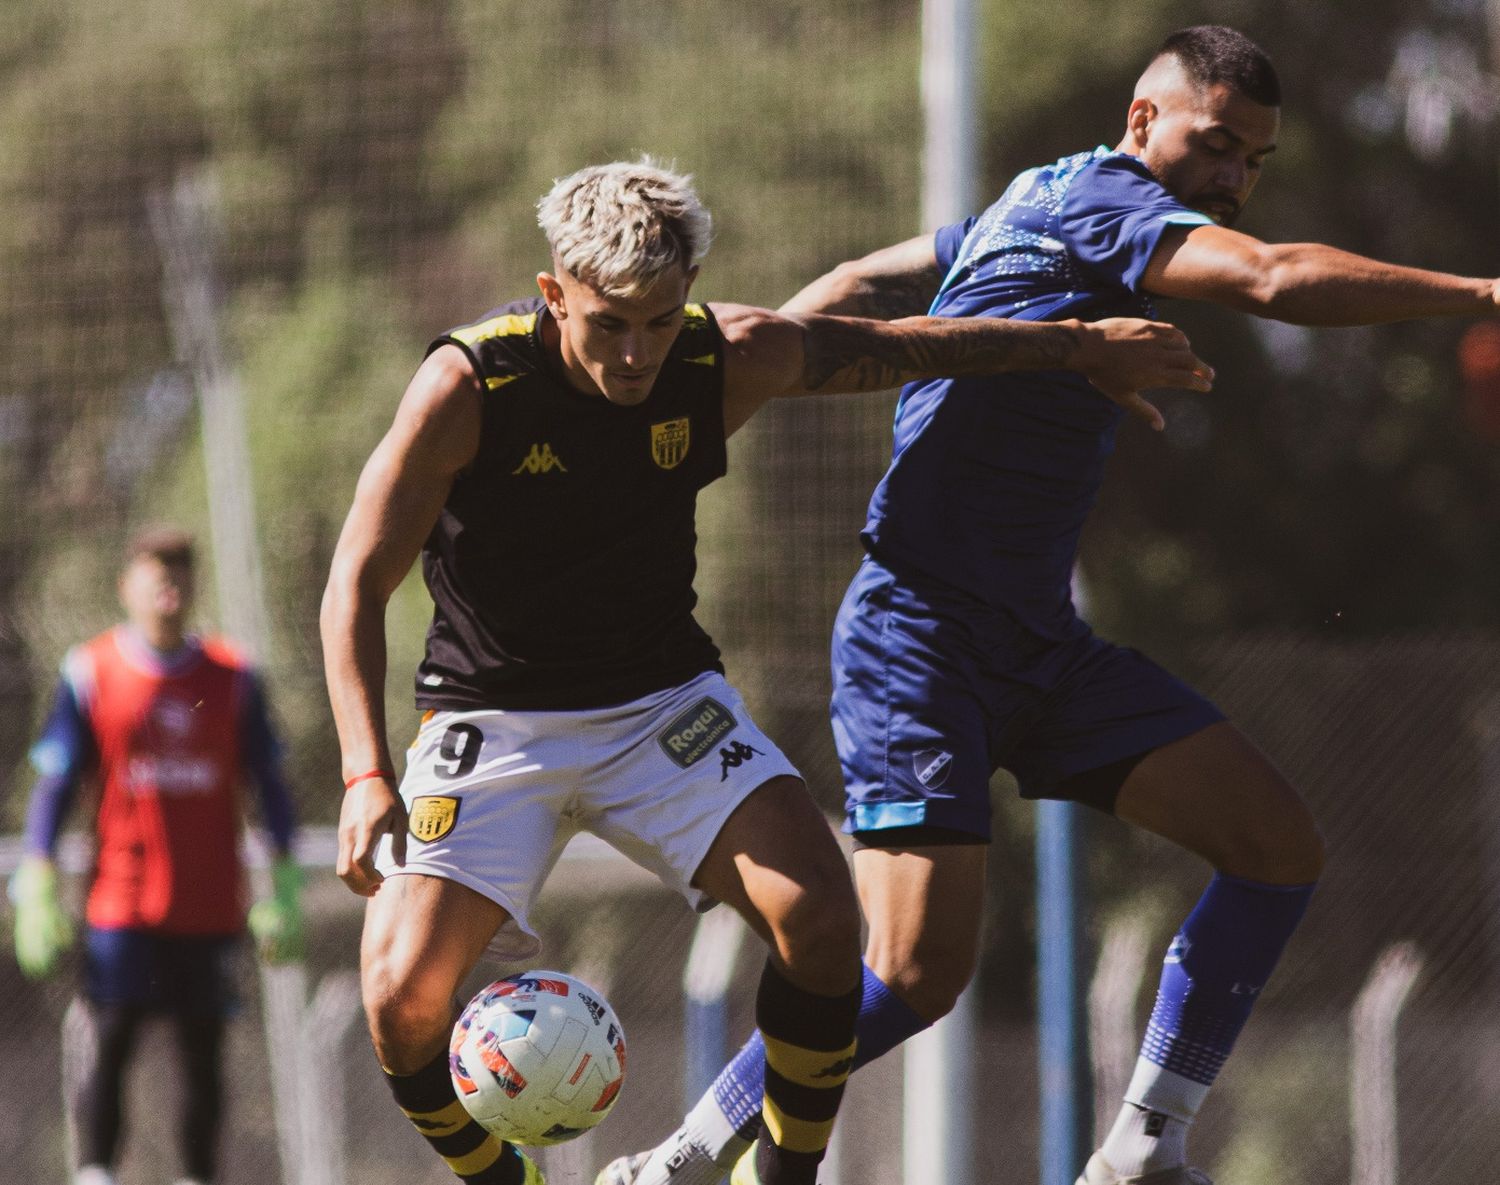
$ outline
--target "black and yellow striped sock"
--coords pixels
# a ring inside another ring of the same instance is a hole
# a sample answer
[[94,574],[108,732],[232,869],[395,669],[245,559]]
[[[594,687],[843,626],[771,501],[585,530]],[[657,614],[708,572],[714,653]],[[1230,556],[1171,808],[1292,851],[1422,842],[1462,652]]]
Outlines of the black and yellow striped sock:
[[862,996],[858,986],[840,997],[819,996],[796,987],[768,960],[757,994],[756,1019],[767,1049],[763,1108],[764,1134],[756,1149],[755,1162],[760,1185],[814,1185],[818,1164],[824,1158],[855,1051],[855,1024]]
[[448,1055],[445,1050],[413,1075],[398,1075],[386,1070],[386,1080],[398,1105],[416,1129],[466,1185],[523,1185],[525,1168],[515,1149],[501,1141],[471,1118],[458,1100],[449,1074]]

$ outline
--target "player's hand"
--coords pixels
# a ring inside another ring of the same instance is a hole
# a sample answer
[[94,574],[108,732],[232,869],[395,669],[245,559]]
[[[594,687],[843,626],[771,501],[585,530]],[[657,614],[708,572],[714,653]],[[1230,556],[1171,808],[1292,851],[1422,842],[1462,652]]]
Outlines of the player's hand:
[[290,855],[276,857],[271,868],[273,891],[271,896],[252,905],[247,922],[262,958],[272,965],[300,960],[304,953],[304,932],[301,896],[303,879],[301,869]]
[[1203,392],[1211,389],[1215,372],[1193,353],[1186,334],[1172,325],[1132,318],[1110,318],[1095,322],[1078,324],[1081,338],[1072,364],[1101,392],[1158,431],[1165,426],[1159,410],[1140,395],[1143,390],[1159,388],[1181,388]]
[[406,854],[407,812],[396,790],[394,779],[381,776],[361,780],[345,792],[338,827],[339,850],[336,867],[337,874],[352,891],[363,896],[373,896],[384,878],[375,868],[375,859],[380,839],[389,833],[392,840],[392,855],[396,865],[404,865]]
[[56,867],[50,860],[29,856],[19,865],[10,882],[10,894],[16,908],[14,935],[15,952],[19,967],[29,979],[43,979],[52,973],[62,953],[71,947],[75,936],[72,921],[60,900]]

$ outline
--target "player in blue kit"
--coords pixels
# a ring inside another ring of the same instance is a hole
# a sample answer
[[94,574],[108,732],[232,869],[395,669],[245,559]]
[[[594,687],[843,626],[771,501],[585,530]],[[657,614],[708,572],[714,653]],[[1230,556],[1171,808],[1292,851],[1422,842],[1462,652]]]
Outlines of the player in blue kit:
[[[1308,902],[1325,860],[1318,828],[1296,791],[1211,703],[1139,653],[1103,642],[1076,613],[1069,588],[1080,532],[1098,491],[1120,413],[1072,375],[1034,372],[910,383],[898,403],[892,464],[874,493],[862,537],[867,553],[835,622],[833,724],[846,787],[856,880],[870,928],[855,1068],[945,1015],[969,980],[976,962],[990,824],[988,781],[997,766],[1013,772],[1025,797],[1082,801],[1158,834],[1209,860],[1216,873],[1170,946],[1145,1040],[1118,1119],[1082,1173],[1080,1185],[1206,1185],[1207,1177],[1186,1165],[1186,1133]],[[1150,314],[1153,296],[1205,300],[1304,326],[1370,324],[1423,316],[1495,316],[1498,283],[1393,266],[1316,244],[1270,245],[1230,229],[1276,145],[1281,90],[1270,60],[1239,32],[1202,26],[1171,35],[1138,81],[1122,141],[1023,172],[983,215],[840,266],[793,297],[784,310],[892,318],[927,307],[939,315],[1040,320]],[[708,1185],[756,1130],[758,1039],[753,1037],[673,1135],[656,1149],[610,1164],[597,1185]]]

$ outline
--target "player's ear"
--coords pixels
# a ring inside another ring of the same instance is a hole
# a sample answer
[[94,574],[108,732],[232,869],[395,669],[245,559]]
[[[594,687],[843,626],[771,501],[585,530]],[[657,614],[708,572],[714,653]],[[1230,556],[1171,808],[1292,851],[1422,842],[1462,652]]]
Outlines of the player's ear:
[[1147,97],[1136,97],[1127,111],[1127,130],[1130,140],[1138,147],[1144,147],[1149,137],[1149,127],[1158,114],[1155,103]]
[[536,278],[539,289],[550,311],[557,320],[566,319],[566,307],[563,289],[555,276],[544,271],[538,273]]
[[684,286],[684,295],[685,297],[699,273],[699,267],[695,265],[687,269],[686,278],[686,282]]

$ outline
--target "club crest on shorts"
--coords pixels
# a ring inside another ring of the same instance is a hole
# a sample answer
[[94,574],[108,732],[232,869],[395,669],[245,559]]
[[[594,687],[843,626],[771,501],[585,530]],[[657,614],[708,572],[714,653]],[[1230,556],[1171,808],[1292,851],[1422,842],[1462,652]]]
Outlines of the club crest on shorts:
[[451,832],[456,823],[462,801],[459,797],[428,795],[413,798],[409,816],[409,831],[418,840],[429,843],[441,839]]
[[913,769],[918,781],[925,787],[934,788],[941,787],[947,780],[952,769],[953,755],[945,751],[934,749],[925,749],[916,753],[913,759]]
[[674,468],[684,460],[688,453],[690,445],[690,418],[684,417],[650,425],[652,455],[657,467],[668,470]]
[[713,698],[705,697],[672,720],[658,736],[659,744],[666,755],[684,770],[714,751],[717,742],[737,727],[737,722],[729,710]]

